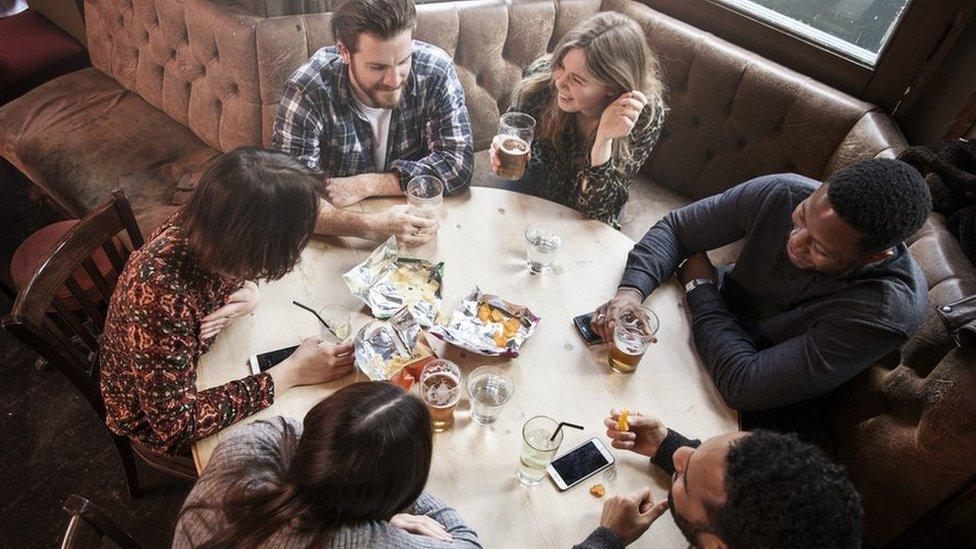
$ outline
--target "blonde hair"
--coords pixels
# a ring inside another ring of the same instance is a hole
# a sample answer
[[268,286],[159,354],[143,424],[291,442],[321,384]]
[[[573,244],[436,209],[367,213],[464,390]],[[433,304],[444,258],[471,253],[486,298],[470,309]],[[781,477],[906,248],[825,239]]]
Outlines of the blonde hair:
[[[597,14],[578,25],[560,40],[551,54],[549,70],[528,76],[523,79],[512,103],[520,107],[535,97],[545,98],[547,102],[540,107],[536,139],[549,139],[557,149],[562,147],[563,136],[573,118],[572,113],[566,113],[558,108],[554,91],[555,87],[552,70],[571,49],[582,49],[588,69],[600,83],[616,90],[618,95],[633,90],[644,92],[653,108],[661,108],[664,88],[659,72],[659,62],[648,46],[641,27],[631,18],[616,12],[609,11]],[[611,157],[617,167],[623,167],[631,157],[630,135],[613,140]],[[585,137],[587,145],[592,146],[596,132]]]

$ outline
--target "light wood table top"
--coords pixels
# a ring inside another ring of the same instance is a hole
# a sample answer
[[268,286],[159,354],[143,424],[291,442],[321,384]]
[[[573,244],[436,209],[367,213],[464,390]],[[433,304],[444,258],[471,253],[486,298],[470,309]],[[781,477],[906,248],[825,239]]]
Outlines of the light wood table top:
[[[427,490],[457,509],[487,547],[568,548],[585,538],[598,524],[603,501],[590,495],[587,488],[601,482],[610,496],[650,485],[655,498],[665,497],[670,479],[641,456],[616,449],[616,475],[609,480],[602,472],[564,493],[546,479],[535,487],[522,487],[514,477],[521,443],[521,425],[530,417],[543,414],[586,426],[586,431],[567,430],[559,454],[594,436],[607,440],[602,422],[612,407],[624,407],[660,416],[666,424],[691,437],[706,438],[737,429],[737,414],[725,406],[695,352],[681,287],[673,280],[655,291],[647,302],[662,322],[656,339],[633,375],[615,373],[608,367],[606,349],[586,348],[572,324],[572,317],[594,309],[614,293],[634,241],[598,221],[587,220],[573,210],[536,197],[497,189],[475,187],[467,197],[447,198],[438,239],[403,255],[445,262],[443,306],[448,312],[475,286],[527,307],[543,318],[535,334],[523,344],[519,358],[510,360],[479,356],[430,338],[439,356],[458,363],[465,375],[480,365],[495,364],[507,369],[514,379],[515,391],[496,424],[486,429],[471,421],[466,391],[456,413],[454,430],[435,436],[434,457]],[[297,269],[279,281],[261,285],[261,301],[255,312],[223,330],[209,353],[200,358],[197,386],[202,390],[248,375],[247,356],[294,344],[318,331],[317,320],[292,304],[293,299],[317,308],[334,302],[352,309],[353,334],[372,317],[349,292],[340,276],[365,258],[378,243],[351,238],[316,238],[309,244]],[[333,383],[295,388],[277,396],[273,406],[194,445],[197,468],[202,470],[218,442],[229,433],[252,420],[280,415],[302,418],[313,405],[344,385],[367,378],[359,373]],[[526,225],[542,220],[562,229],[567,237],[553,272],[532,276],[524,266]],[[686,543],[667,513],[633,547],[685,547]],[[374,211],[395,201],[372,200],[359,207]]]

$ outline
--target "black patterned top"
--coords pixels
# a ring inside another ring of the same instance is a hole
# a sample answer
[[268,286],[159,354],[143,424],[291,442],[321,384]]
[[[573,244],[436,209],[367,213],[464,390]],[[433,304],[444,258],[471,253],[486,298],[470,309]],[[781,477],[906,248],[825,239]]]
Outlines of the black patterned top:
[[[651,96],[630,134],[631,159],[624,165],[618,166],[614,158],[598,166],[589,166],[591,147],[574,125],[568,128],[561,147],[557,148],[550,140],[537,139],[532,142],[532,152],[523,181],[533,182],[539,196],[574,208],[590,218],[599,220],[615,228],[620,229],[618,218],[629,196],[629,186],[637,172],[647,159],[660,134],[664,123],[665,107],[660,96]],[[554,88],[550,86],[543,92],[527,97],[516,94],[513,109],[530,115],[540,121],[540,113],[551,102]],[[523,75],[527,76],[550,71],[550,54],[536,60],[525,69]]]

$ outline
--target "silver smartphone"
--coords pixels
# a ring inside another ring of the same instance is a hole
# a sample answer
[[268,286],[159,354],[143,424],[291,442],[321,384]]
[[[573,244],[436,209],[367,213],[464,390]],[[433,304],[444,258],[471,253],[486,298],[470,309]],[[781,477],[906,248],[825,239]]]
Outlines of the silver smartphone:
[[609,467],[615,463],[615,458],[605,444],[597,438],[592,438],[561,456],[557,458],[548,466],[547,471],[549,475],[560,490],[564,491],[578,484],[584,480]]

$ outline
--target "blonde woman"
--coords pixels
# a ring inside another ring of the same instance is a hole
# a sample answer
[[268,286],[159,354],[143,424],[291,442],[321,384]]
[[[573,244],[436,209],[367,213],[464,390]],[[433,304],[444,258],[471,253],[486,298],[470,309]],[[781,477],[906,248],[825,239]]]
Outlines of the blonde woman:
[[[618,217],[629,196],[629,185],[637,171],[645,161],[658,138],[664,121],[663,86],[658,74],[658,62],[646,44],[642,28],[632,19],[616,12],[603,12],[586,20],[563,37],[552,53],[537,60],[526,68],[523,79],[513,97],[512,109],[532,115],[537,123],[530,159],[524,176],[519,182],[527,191],[576,209],[589,217],[619,228]],[[491,166],[497,174],[500,165],[496,147],[493,143],[491,150]]]

